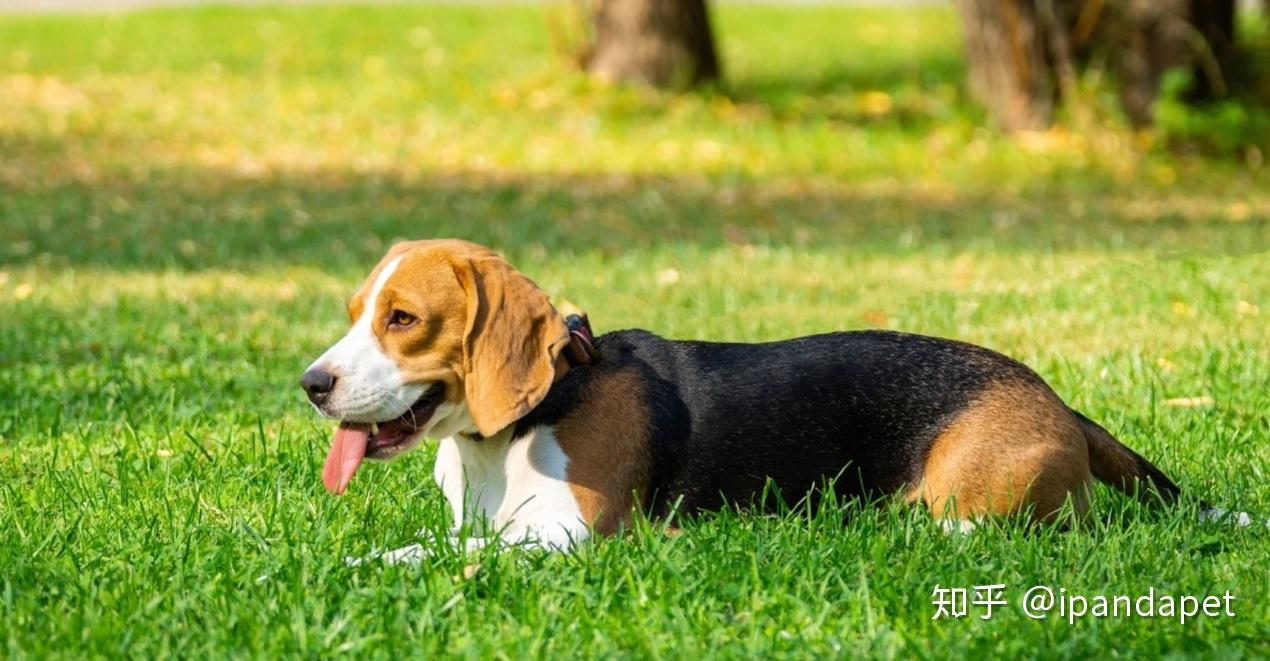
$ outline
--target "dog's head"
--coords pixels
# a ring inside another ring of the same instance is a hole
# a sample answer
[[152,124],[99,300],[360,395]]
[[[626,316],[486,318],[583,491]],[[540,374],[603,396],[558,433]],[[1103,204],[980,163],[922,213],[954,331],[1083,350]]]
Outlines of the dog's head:
[[552,384],[560,351],[569,341],[564,320],[540,289],[495,253],[480,246],[455,239],[401,243],[391,248],[347,305],[352,326],[346,335],[312,364],[300,380],[311,402],[323,415],[340,420],[324,470],[324,482],[329,491],[342,493],[364,457],[383,459],[394,457],[417,445],[424,435],[441,436],[473,431],[491,437],[540,404]]

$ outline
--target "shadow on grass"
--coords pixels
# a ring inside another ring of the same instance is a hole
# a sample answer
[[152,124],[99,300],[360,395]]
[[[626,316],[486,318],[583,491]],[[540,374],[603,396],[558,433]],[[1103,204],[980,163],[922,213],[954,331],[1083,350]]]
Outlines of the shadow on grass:
[[955,115],[975,118],[982,122],[982,110],[966,98],[961,89],[965,73],[958,52],[926,54],[922,59],[873,62],[863,67],[847,62],[784,72],[779,75],[753,75],[728,83],[723,94],[733,102],[763,109],[779,121],[804,123],[829,122],[868,126],[890,124],[913,130],[928,130]]
[[[494,246],[515,258],[591,253],[619,255],[627,251],[693,245],[706,249],[727,244],[756,244],[797,249],[935,255],[957,252],[1068,251],[1145,252],[1160,254],[1243,254],[1270,246],[1270,215],[1266,198],[1245,203],[1144,190],[1131,195],[1053,191],[1028,195],[997,193],[956,193],[895,183],[861,187],[669,178],[448,175],[409,180],[388,176],[325,172],[248,179],[220,171],[162,171],[139,177],[9,188],[0,198],[0,265],[199,269],[295,266],[363,268],[397,239],[455,236]],[[1236,223],[1228,216],[1229,204],[1242,204]]]

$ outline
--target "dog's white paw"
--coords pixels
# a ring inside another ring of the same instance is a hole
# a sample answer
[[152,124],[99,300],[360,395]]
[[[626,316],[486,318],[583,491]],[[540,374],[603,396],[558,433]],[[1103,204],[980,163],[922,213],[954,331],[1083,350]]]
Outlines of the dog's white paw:
[[350,556],[344,558],[346,565],[356,567],[375,561],[387,564],[403,564],[416,565],[424,559],[435,555],[437,546],[446,545],[466,553],[470,553],[480,550],[490,543],[490,538],[477,537],[461,538],[452,534],[439,541],[432,533],[425,529],[418,532],[417,536],[425,540],[425,544],[415,544],[388,551],[374,551],[362,557]]
[[432,552],[418,543],[397,549],[388,551],[375,551],[363,557],[349,556],[344,559],[346,565],[356,567],[372,561],[378,561],[387,564],[418,564],[423,558],[431,556]]
[[946,535],[965,534],[971,533],[976,529],[978,524],[975,520],[959,519],[948,519],[939,519],[939,523],[943,531]]
[[[1208,508],[1200,512],[1198,518],[1200,522],[1212,522],[1227,523],[1239,527],[1249,527],[1257,523],[1247,512],[1232,511],[1222,508]],[[1270,519],[1264,522],[1267,527],[1270,527]]]

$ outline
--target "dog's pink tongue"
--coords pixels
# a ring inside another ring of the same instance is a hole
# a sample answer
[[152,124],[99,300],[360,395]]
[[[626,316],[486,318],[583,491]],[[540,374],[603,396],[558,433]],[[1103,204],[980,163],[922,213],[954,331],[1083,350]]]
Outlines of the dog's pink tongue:
[[334,494],[342,494],[365,456],[369,433],[369,426],[342,422],[334,433],[333,442],[324,466],[323,481],[327,490]]

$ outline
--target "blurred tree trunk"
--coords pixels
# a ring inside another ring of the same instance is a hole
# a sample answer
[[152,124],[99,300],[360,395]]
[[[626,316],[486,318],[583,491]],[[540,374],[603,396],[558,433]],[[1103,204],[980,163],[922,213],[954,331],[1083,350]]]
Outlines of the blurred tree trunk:
[[1191,0],[1191,16],[1193,24],[1209,51],[1200,55],[1201,64],[1195,92],[1206,98],[1224,96],[1226,83],[1223,78],[1236,56],[1236,28],[1237,0]]
[[1158,95],[1163,74],[1170,69],[1185,66],[1188,60],[1187,36],[1190,29],[1185,19],[1191,0],[1123,0],[1101,31],[1101,40],[1119,45],[1122,50],[1114,60],[1120,82],[1120,97],[1123,108],[1132,123],[1137,126],[1144,126],[1150,123],[1152,116],[1152,106]]
[[720,69],[709,23],[708,11],[704,0],[599,0],[594,18],[595,39],[584,61],[587,70],[598,76],[614,80],[644,84],[660,87],[687,87],[719,79]]
[[1103,33],[1109,48],[1118,48],[1121,56],[1115,59],[1121,84],[1121,99],[1126,113],[1134,124],[1141,126],[1150,124],[1152,106],[1158,96],[1163,75],[1170,69],[1182,69],[1191,72],[1192,82],[1185,95],[1191,102],[1219,98],[1227,93],[1226,77],[1234,61],[1236,0],[1121,0]]
[[959,0],[965,36],[970,92],[989,109],[998,123],[1007,131],[1044,128],[1050,123],[1055,95],[1050,67],[1047,61],[1044,43],[1034,5],[1027,0]]
[[1226,72],[1235,59],[1234,23],[1236,0],[958,0],[964,24],[970,92],[989,109],[998,123],[1007,131],[1047,127],[1057,103],[1076,89],[1074,61],[1088,61],[1090,52],[1102,52],[1119,81],[1122,105],[1132,124],[1149,125],[1164,73],[1173,68],[1191,71],[1193,83],[1186,97],[1194,101],[1225,96],[1227,88]]

